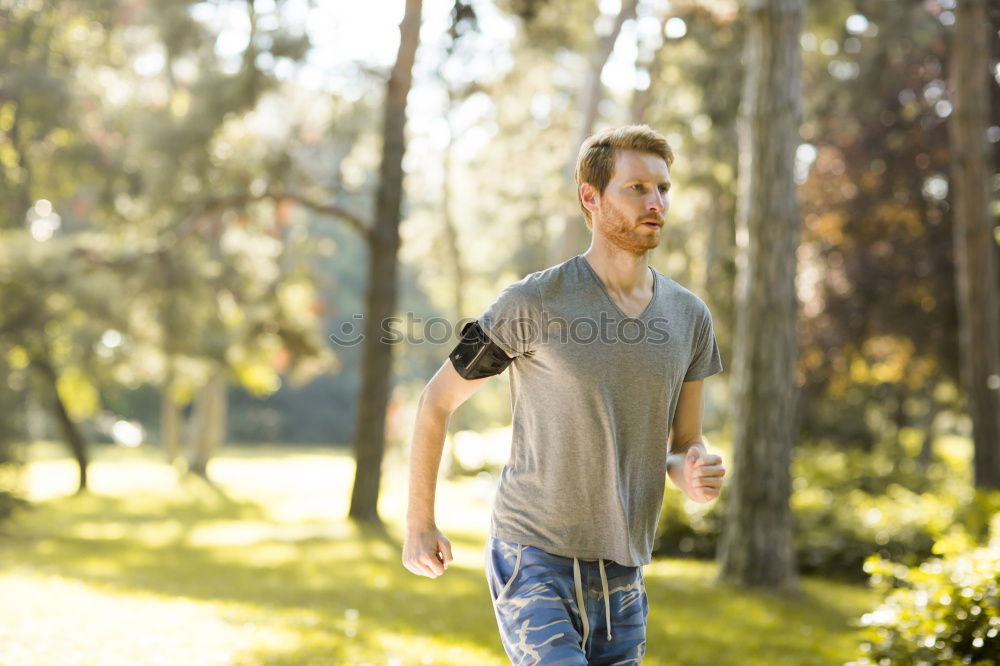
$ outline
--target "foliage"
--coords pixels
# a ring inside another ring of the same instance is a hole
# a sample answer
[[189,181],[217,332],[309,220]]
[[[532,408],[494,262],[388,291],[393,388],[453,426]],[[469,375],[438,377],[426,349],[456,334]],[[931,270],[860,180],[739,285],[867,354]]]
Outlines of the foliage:
[[[944,409],[961,409],[954,386],[958,384],[958,338],[952,246],[952,190],[949,186],[951,154],[946,126],[952,110],[947,84],[954,1],[872,3],[820,2],[804,38],[803,94],[806,104],[799,155],[804,224],[797,285],[802,307],[799,382],[802,389],[802,430],[807,437],[868,445],[891,436],[907,424],[927,429]],[[991,85],[993,109],[1000,107],[1000,86]],[[992,33],[1000,27],[1000,14],[994,11]],[[993,154],[1000,157],[1000,143],[994,138]]]
[[[5,193],[0,258],[0,350],[11,364],[10,384],[18,391],[56,391],[74,420],[95,416],[111,395],[122,406],[121,392],[151,386],[161,388],[182,403],[188,401],[220,364],[229,369],[230,378],[255,396],[275,392],[285,379],[302,383],[334,364],[319,329],[305,228],[292,222],[289,202],[265,197],[284,172],[291,130],[265,137],[253,125],[253,112],[277,96],[281,84],[274,68],[302,60],[309,40],[279,20],[282,2],[258,8],[252,3],[218,6],[184,0],[125,6],[120,3],[14,3],[0,29],[0,47],[14,74],[0,82],[0,165],[0,185]],[[226,17],[247,20],[248,42],[238,55],[215,48]]]
[[[947,453],[924,468],[915,459],[880,447],[870,453],[855,449],[841,450],[827,444],[795,448],[792,468],[793,490],[791,501],[794,516],[796,553],[799,571],[859,580],[864,578],[863,564],[874,552],[913,565],[930,555],[934,540],[958,520],[970,526],[983,524],[968,491],[968,463]],[[719,499],[707,506],[688,502],[679,491],[668,488],[660,521],[657,554],[706,558],[714,557],[728,495],[724,490]]]
[[[135,306],[126,338],[149,340],[132,356],[145,359],[142,372],[119,362],[111,379],[93,379],[93,395],[131,389],[173,361],[175,391],[181,399],[196,389],[210,363],[227,356],[248,417],[255,406],[280,412],[271,434],[312,439],[325,430],[342,442],[349,437],[356,405],[358,348],[338,348],[338,364],[312,364],[312,370],[337,368],[312,386],[289,386],[278,362],[296,341],[286,325],[251,335],[277,313],[258,306],[271,295],[266,277],[278,263],[276,282],[313,280],[314,330],[333,331],[360,312],[365,256],[361,239],[320,217],[268,200],[268,189],[289,188],[366,216],[375,195],[385,60],[333,58],[320,91],[304,84],[329,52],[290,20],[300,3],[193,2],[122,3],[103,0],[85,3],[8,2],[0,32],[0,55],[11,67],[0,85],[0,228],[21,229],[34,202],[45,198],[63,220],[56,236],[96,232],[154,252],[172,243],[144,272],[143,304]],[[800,255],[802,423],[807,433],[846,443],[871,444],[908,425],[929,429],[935,414],[958,405],[946,139],[949,2],[865,3],[830,0],[807,15],[804,49],[801,187],[804,230]],[[423,316],[476,316],[503,284],[545,266],[562,220],[578,211],[567,169],[589,50],[607,27],[614,4],[560,0],[445,3],[425,11],[429,25],[415,71],[416,104],[409,125],[400,307]],[[651,100],[642,119],[668,135],[678,156],[672,171],[677,196],[651,263],[710,302],[724,359],[731,356],[736,147],[734,124],[740,96],[744,12],[741,3],[643,1],[624,29],[603,78],[607,88],[597,126],[624,123],[644,93]],[[410,395],[438,367],[448,349],[411,345],[397,355],[400,396]],[[458,285],[444,255],[443,214],[447,190],[465,275]],[[497,424],[508,415],[501,399],[457,413],[461,428]],[[244,326],[220,326],[221,300],[244,312]],[[264,236],[279,241],[287,251],[275,259],[253,254]],[[233,227],[247,231],[244,238],[224,253],[218,245]],[[663,21],[684,21],[684,36],[663,38]],[[80,334],[77,357],[96,339]],[[85,375],[83,362],[58,370]],[[1000,106],[1000,87],[993,86],[993,108]],[[316,408],[329,395],[331,410]]]
[[916,566],[908,567],[875,554],[865,561],[865,571],[871,574],[871,585],[887,597],[879,607],[862,617],[861,624],[867,627],[862,659],[853,663],[859,665],[899,666],[915,664],[991,666],[1000,662],[1000,512],[1000,492],[993,492],[991,497],[983,491],[977,502],[984,510],[993,512],[992,539],[979,543],[959,527],[940,539],[934,545],[935,556]]

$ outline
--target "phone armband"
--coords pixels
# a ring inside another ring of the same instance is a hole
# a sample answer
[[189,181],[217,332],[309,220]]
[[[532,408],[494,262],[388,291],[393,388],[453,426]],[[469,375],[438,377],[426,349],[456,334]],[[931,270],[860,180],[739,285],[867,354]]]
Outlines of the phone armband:
[[473,321],[466,324],[462,329],[460,341],[449,355],[450,360],[458,373],[465,379],[476,379],[500,374],[509,366],[513,359],[507,356],[505,352],[491,340],[482,329],[477,321]]

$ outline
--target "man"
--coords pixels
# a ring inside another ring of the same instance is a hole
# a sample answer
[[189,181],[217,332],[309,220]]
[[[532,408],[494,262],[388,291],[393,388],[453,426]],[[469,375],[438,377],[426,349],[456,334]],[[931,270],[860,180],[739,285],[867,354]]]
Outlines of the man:
[[487,577],[504,648],[514,664],[639,664],[645,653],[646,599],[641,567],[649,562],[667,475],[689,498],[702,503],[718,497],[725,471],[719,456],[708,454],[702,433],[702,379],[723,370],[708,309],[698,297],[647,265],[648,251],[657,247],[669,203],[671,150],[666,140],[647,126],[629,126],[596,133],[581,146],[576,173],[579,201],[593,238],[588,252],[510,284],[484,313],[464,329],[462,340],[428,384],[420,398],[412,443],[409,502],[403,564],[413,573],[434,578],[444,573],[452,559],[450,545],[433,520],[435,485],[448,419],[489,377],[511,367],[513,437],[510,461],[503,467],[494,503],[486,556]]

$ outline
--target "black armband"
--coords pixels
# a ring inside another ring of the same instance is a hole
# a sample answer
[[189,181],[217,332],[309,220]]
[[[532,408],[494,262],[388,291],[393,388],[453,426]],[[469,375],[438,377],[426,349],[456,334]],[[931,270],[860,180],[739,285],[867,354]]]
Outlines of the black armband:
[[452,363],[458,373],[466,379],[475,379],[497,375],[503,372],[513,360],[485,334],[476,320],[468,323],[463,327],[461,339],[449,356]]

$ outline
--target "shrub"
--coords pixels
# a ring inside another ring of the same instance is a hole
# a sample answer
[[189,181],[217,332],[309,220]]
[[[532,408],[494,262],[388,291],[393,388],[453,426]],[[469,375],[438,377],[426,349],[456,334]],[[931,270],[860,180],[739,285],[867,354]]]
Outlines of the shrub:
[[[970,500],[967,473],[946,460],[938,460],[923,469],[914,460],[876,449],[871,452],[839,449],[827,445],[796,448],[792,466],[793,485],[792,502],[797,560],[800,572],[864,581],[863,562],[874,553],[913,566],[931,555],[935,539],[961,518]],[[717,501],[705,506],[687,501],[682,493],[668,490],[661,514],[655,555],[663,556],[714,558],[729,495],[724,491]]]
[[727,495],[723,493],[719,498],[710,504],[702,506],[690,501],[680,492],[675,489],[668,488],[664,498],[664,502],[659,520],[659,527],[653,556],[693,557],[703,559],[715,557],[717,540],[721,530],[721,520],[725,510],[724,503]]
[[[917,566],[909,567],[875,555],[865,561],[865,571],[871,574],[870,584],[888,594],[885,600],[876,610],[861,617],[861,625],[865,627],[865,641],[861,646],[862,658],[854,665],[903,666],[919,665],[952,666],[968,664],[975,666],[994,666],[1000,663],[1000,514],[993,517],[992,537],[986,544],[977,546],[973,538],[959,527],[937,541],[933,550],[935,555]],[[1000,501],[1000,493],[993,493],[975,503],[996,506]]]

